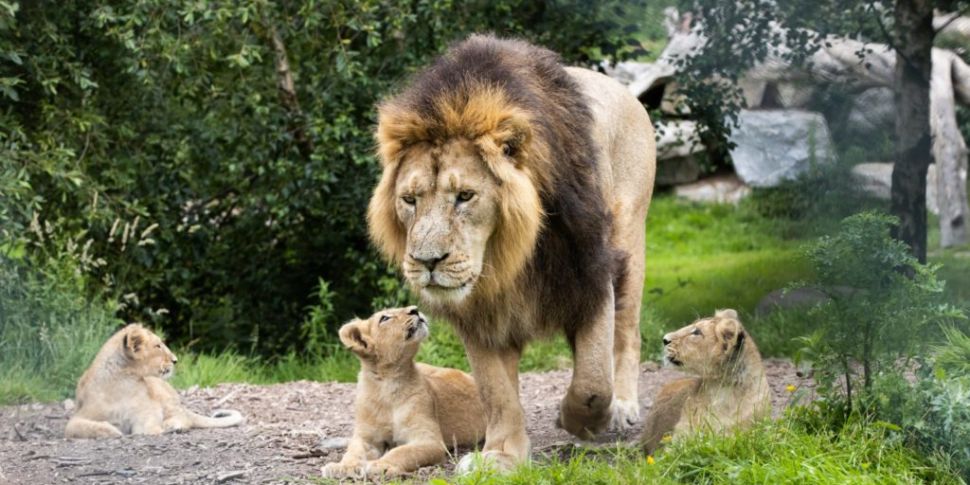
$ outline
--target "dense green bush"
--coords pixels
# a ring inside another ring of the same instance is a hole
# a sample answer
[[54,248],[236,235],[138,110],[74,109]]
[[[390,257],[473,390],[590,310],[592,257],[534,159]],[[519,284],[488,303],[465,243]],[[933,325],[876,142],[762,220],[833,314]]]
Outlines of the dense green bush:
[[[377,171],[371,134],[375,102],[449,43],[477,30],[522,36],[556,49],[570,62],[589,63],[598,55],[639,55],[634,36],[640,2],[392,0],[189,2],[174,0],[82,0],[66,4],[49,0],[4,1],[0,7],[0,190],[9,203],[0,208],[0,247],[22,247],[36,264],[55,258],[68,242],[102,263],[92,268],[88,296],[103,293],[124,303],[119,316],[160,326],[177,342],[195,342],[198,349],[234,347],[243,352],[283,353],[300,347],[303,315],[321,278],[326,282],[333,311],[325,325],[331,328],[350,315],[369,313],[376,296],[383,305],[401,291],[367,244],[363,211]],[[282,61],[284,53],[294,89],[288,90]]]

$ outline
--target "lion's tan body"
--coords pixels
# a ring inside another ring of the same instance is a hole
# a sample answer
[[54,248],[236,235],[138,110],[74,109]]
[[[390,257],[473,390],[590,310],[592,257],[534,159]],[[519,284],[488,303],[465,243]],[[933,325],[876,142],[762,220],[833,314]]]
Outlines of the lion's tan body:
[[699,320],[686,327],[665,336],[665,361],[698,376],[676,380],[664,386],[654,401],[641,441],[647,452],[652,454],[666,434],[673,437],[694,431],[706,431],[717,432],[748,424],[769,414],[771,409],[770,392],[761,357],[754,341],[741,325],[734,310],[721,310],[712,318]]
[[[403,93],[381,105],[377,137],[384,171],[368,209],[370,235],[384,255],[402,268],[405,278],[430,311],[451,321],[462,339],[489,418],[484,455],[505,469],[527,458],[530,446],[518,393],[518,361],[529,340],[562,331],[575,349],[573,380],[562,402],[558,424],[573,434],[587,439],[607,427],[628,428],[639,419],[637,380],[640,350],[639,319],[644,274],[645,221],[655,178],[655,142],[651,122],[641,104],[621,84],[601,74],[578,68],[563,68],[554,53],[522,42],[476,35],[452,48]],[[463,458],[461,470],[472,463]]]
[[65,436],[69,438],[102,438],[120,436],[124,434],[156,434],[193,428],[236,426],[244,420],[236,410],[215,411],[215,417],[201,416],[183,407],[174,388],[164,380],[172,374],[177,359],[157,335],[137,324],[132,324],[114,334],[102,347],[92,363],[79,380],[76,392],[77,410],[65,427]]
[[367,320],[354,320],[340,330],[341,340],[361,359],[362,367],[358,380],[356,400],[354,433],[347,450],[340,462],[326,465],[322,473],[328,477],[395,476],[411,472],[420,467],[444,462],[448,446],[473,446],[481,441],[485,434],[484,412],[473,378],[464,372],[417,363],[413,359],[421,341],[427,334],[427,323],[414,307],[381,311]]

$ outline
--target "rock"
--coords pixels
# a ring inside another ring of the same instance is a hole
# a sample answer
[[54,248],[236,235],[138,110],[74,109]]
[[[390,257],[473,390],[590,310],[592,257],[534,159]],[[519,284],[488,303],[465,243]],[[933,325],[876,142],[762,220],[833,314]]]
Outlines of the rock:
[[810,287],[787,290],[781,289],[772,291],[763,297],[756,306],[754,312],[755,316],[760,318],[779,310],[788,310],[798,308],[806,309],[821,303],[829,302],[831,299],[826,293],[819,289]]
[[792,180],[810,168],[813,163],[827,164],[835,157],[830,134],[824,118],[820,113],[796,110],[742,110],[739,114],[739,127],[731,134],[731,141],[737,145],[730,153],[738,175],[745,184],[756,187],[773,187],[786,180]]
[[875,87],[864,91],[853,99],[848,118],[848,123],[853,130],[866,133],[887,130],[891,133],[894,128],[895,118],[895,106],[893,89],[888,87]]
[[62,404],[64,409],[64,410],[69,412],[74,410],[75,406],[75,404],[74,400],[68,398],[64,400]]
[[668,159],[658,159],[656,168],[655,185],[662,187],[666,187],[685,184],[696,181],[700,177],[701,169],[697,156],[686,156]]
[[346,437],[332,437],[321,439],[318,448],[325,450],[338,450],[347,448],[349,444],[350,439]]
[[677,196],[691,201],[711,203],[731,203],[735,204],[751,193],[751,189],[747,186],[733,174],[709,177],[690,184],[675,187],[674,191]]
[[[881,162],[869,162],[855,165],[851,170],[851,176],[859,185],[860,189],[877,198],[884,200],[889,200],[891,196],[891,182],[893,163]],[[931,164],[927,176],[927,209],[934,214],[939,214],[939,209],[937,195],[937,175],[936,164]]]
[[695,181],[701,176],[701,161],[704,156],[705,148],[698,137],[696,122],[675,120],[657,123],[657,154],[658,158],[656,180],[657,186],[668,186],[684,184]]

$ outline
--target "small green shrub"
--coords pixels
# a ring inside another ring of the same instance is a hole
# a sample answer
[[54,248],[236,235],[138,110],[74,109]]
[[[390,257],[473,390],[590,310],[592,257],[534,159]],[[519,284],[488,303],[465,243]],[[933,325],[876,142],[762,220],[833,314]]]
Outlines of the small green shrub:
[[903,372],[911,358],[925,351],[933,333],[940,323],[961,315],[959,311],[942,303],[943,283],[936,278],[936,267],[919,264],[903,243],[890,237],[889,230],[895,219],[882,213],[865,212],[845,218],[837,234],[820,238],[808,247],[807,254],[817,276],[816,286],[829,292],[831,301],[810,311],[811,318],[819,324],[816,331],[801,340],[805,345],[800,355],[814,361],[820,391],[831,398],[844,401],[849,412],[858,399],[871,391],[873,379],[878,375]]

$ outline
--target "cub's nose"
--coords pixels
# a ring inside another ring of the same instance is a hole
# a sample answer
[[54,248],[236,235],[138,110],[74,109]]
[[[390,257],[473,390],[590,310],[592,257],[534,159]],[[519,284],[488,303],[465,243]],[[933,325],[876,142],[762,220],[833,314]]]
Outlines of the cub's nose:
[[418,316],[419,314],[419,312],[417,306],[412,306],[409,311],[408,313],[409,315]]
[[412,255],[411,257],[416,261],[426,267],[429,271],[433,271],[437,264],[446,259],[449,255],[449,252],[439,256],[434,256]]
[[671,340],[665,335],[662,339],[664,346],[669,345],[671,342]]
[[177,357],[173,355],[171,359],[172,363],[174,364],[178,362],[178,361]]

